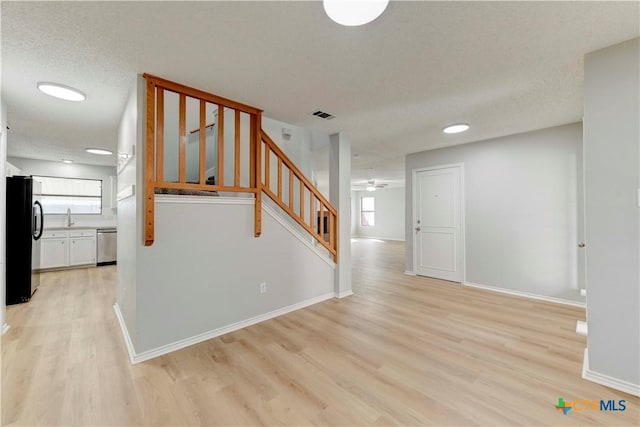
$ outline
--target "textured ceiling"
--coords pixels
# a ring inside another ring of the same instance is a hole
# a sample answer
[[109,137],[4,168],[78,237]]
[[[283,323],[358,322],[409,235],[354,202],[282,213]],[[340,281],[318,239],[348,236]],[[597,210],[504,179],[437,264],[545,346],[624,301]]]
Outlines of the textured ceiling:
[[[405,154],[578,121],[582,118],[583,57],[586,53],[639,36],[639,2],[392,2],[384,14],[373,23],[360,27],[341,27],[327,19],[320,2],[2,2],[2,94],[9,111],[9,155],[54,160],[69,158],[85,163],[115,164],[115,158],[100,158],[83,152],[84,147],[97,146],[115,150],[118,120],[137,73],[148,72],[262,108],[268,117],[328,132],[344,131],[351,137],[352,151],[360,156],[352,161],[354,181],[403,182]],[[87,102],[71,103],[49,98],[36,90],[37,81],[58,81],[86,92]],[[442,126],[459,121],[471,123],[471,131],[456,135],[443,135]],[[321,108],[337,118],[325,122],[309,114]]]

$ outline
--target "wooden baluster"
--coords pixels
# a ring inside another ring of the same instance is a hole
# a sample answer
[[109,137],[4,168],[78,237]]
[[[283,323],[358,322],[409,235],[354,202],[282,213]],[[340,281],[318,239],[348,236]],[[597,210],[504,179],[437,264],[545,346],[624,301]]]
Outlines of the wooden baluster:
[[[254,237],[260,237],[262,229],[262,186],[261,184],[257,186],[255,196],[254,219]],[[255,174],[257,180],[261,175],[261,143],[262,139],[261,120],[261,112],[257,113],[255,123],[255,133],[256,139],[255,148],[256,146],[255,165],[256,169]]]
[[325,229],[324,222],[323,209],[324,205],[321,201],[319,204],[319,209],[318,213],[320,225],[319,226],[319,234],[321,239],[324,240]]
[[200,99],[199,124],[199,181],[202,186],[206,183],[206,102]]
[[154,225],[155,193],[154,170],[155,152],[154,154],[155,136],[154,118],[155,110],[155,84],[147,78],[146,83],[146,135],[145,170],[145,242],[145,246],[149,246],[153,244],[154,240]]
[[259,134],[259,130],[256,129],[256,118],[255,114],[250,114],[250,159],[249,163],[250,171],[250,181],[249,186],[255,189],[259,189],[262,183],[261,178],[259,183],[256,179],[256,146],[261,144],[261,139]]
[[278,156],[277,172],[278,182],[277,180],[278,185],[277,192],[278,197],[281,201],[283,199],[282,194],[282,183],[283,179],[282,174],[282,161],[281,157]]
[[304,196],[305,186],[301,179],[300,182],[300,187],[299,208],[299,215],[300,219],[304,221]]
[[180,94],[179,99],[179,182],[186,183],[186,97],[184,94]]
[[157,87],[157,102],[156,133],[156,181],[160,182],[164,181],[163,175],[164,169],[164,89],[160,87]]
[[236,187],[240,187],[240,111],[235,109],[235,151],[234,156],[235,160],[234,175],[235,179],[234,180],[234,184]]
[[294,208],[293,203],[294,196],[293,198],[294,188],[294,177],[293,170],[289,168],[289,206],[292,210],[292,212]]
[[269,145],[265,144],[265,150],[264,154],[265,158],[265,181],[264,179],[265,187],[269,190],[271,190],[270,185],[270,155],[271,157]]
[[224,186],[224,109],[224,105],[219,104],[218,107],[218,162],[217,180],[216,181],[219,186]]
[[310,225],[313,230],[317,230],[316,220],[314,217],[315,210],[314,207],[315,202],[314,200],[315,196],[313,192],[312,193],[311,188],[309,188],[310,197],[309,206]]
[[335,238],[334,229],[334,219],[335,219],[334,215],[330,212],[328,213],[329,221],[329,225],[328,223],[329,230],[328,232],[329,236],[329,240],[328,238],[329,243],[332,248],[334,247],[334,236]]

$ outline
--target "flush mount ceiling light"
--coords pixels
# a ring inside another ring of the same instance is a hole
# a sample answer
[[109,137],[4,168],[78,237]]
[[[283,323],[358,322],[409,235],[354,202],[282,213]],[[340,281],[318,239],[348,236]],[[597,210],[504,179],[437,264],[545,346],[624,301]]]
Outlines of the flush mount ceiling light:
[[323,0],[324,9],[329,18],[339,24],[346,26],[358,26],[366,24],[374,20],[380,16],[388,6],[389,0]]
[[455,124],[445,127],[443,130],[444,133],[451,134],[463,132],[469,129],[469,125],[465,123],[457,123],[459,124]]
[[70,164],[73,163],[73,160],[67,159],[62,159],[62,162],[66,164]]
[[92,154],[103,155],[112,155],[113,153],[111,151],[102,149],[92,148],[87,148],[85,151]]
[[64,85],[56,83],[48,82],[39,82],[37,86],[39,90],[48,95],[61,99],[71,101],[84,101],[86,98],[84,94],[80,91],[71,87]]

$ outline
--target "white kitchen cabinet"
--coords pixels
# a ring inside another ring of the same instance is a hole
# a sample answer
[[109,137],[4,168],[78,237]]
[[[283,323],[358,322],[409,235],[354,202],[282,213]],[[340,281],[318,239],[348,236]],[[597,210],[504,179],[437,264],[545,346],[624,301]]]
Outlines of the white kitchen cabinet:
[[68,237],[61,238],[43,238],[41,242],[41,267],[42,269],[63,267],[68,266]]
[[96,264],[96,237],[69,237],[69,265],[71,266],[91,264]]
[[96,265],[96,229],[72,229],[70,230],[46,230],[43,234],[41,244],[41,269],[45,269],[66,267],[84,265]]

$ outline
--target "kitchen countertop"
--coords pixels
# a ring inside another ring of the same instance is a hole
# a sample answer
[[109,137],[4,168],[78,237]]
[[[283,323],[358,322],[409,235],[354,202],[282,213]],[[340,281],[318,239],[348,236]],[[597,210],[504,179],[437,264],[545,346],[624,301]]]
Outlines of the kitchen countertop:
[[69,227],[46,227],[45,226],[44,231],[66,231],[81,230],[85,230],[89,229],[90,230],[95,229],[93,230],[102,229],[109,229],[118,228],[115,226],[107,226],[103,225],[97,226],[93,225],[95,226],[88,225],[90,226],[74,226],[76,225]]

